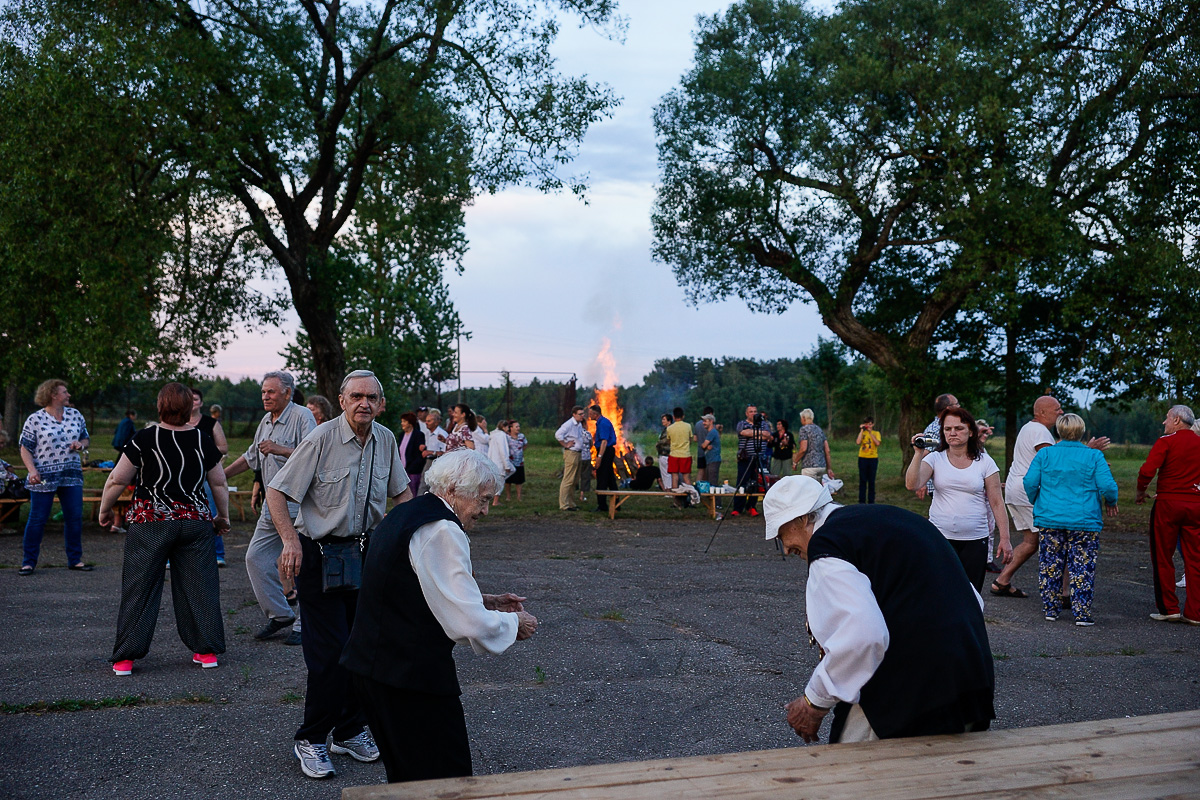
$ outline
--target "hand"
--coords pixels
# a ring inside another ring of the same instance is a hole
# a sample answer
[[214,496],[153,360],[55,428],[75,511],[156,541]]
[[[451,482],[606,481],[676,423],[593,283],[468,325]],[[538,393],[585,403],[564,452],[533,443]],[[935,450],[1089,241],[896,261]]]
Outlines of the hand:
[[301,566],[302,552],[298,541],[292,543],[284,539],[283,549],[277,561],[280,578],[284,581],[293,580],[298,574]]
[[1118,506],[1115,504],[1107,506],[1106,511],[1107,516],[1112,517],[1118,516],[1119,511]]
[[213,520],[214,528],[218,534],[223,534],[230,531],[231,527],[228,517],[218,517]]
[[809,703],[803,695],[786,705],[787,719],[788,723],[799,736],[807,743],[811,743],[819,741],[818,733],[822,720],[829,711],[816,708]]
[[1093,437],[1087,442],[1087,447],[1103,451],[1107,449],[1111,442],[1109,437]]
[[1002,564],[1007,565],[1013,560],[1013,547],[1009,538],[1001,538],[998,546],[998,550],[1002,560]]
[[264,455],[270,455],[275,453],[276,444],[271,441],[267,440],[260,443],[258,447],[259,452]]
[[517,640],[524,640],[529,638],[536,632],[538,625],[537,618],[525,611],[517,611],[518,623]]
[[927,496],[928,489],[927,485],[923,485],[915,491],[915,495],[917,499],[923,499]]
[[69,447],[69,451],[81,451],[85,448],[81,441],[76,441],[70,442]]
[[256,482],[252,487],[251,498],[252,511],[256,513],[261,513],[263,498],[262,485]]
[[835,473],[831,470],[833,469],[828,469],[827,472],[828,477],[832,480],[836,478]]
[[497,595],[483,595],[484,604],[487,609],[497,611],[514,613],[523,611],[523,603],[528,598],[509,593]]
[[1136,494],[1135,500],[1135,504],[1140,505],[1144,504],[1147,498],[1147,493],[1143,490],[1138,490]]
[[36,485],[41,484],[42,480],[40,475],[36,469],[28,471],[27,482],[32,485]]
[[109,528],[114,526],[115,516],[111,508],[106,510],[100,510],[98,517],[98,522],[101,527]]
[[917,444],[918,438],[922,438],[924,434],[917,434],[912,437],[911,443],[917,455],[922,456],[926,453],[925,449]]

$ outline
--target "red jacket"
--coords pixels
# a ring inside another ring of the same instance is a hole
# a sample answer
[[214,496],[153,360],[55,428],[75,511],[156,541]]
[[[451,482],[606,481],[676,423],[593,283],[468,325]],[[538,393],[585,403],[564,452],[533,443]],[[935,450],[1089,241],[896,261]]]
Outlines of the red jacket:
[[1138,491],[1143,493],[1157,471],[1157,494],[1184,495],[1200,500],[1200,436],[1191,430],[1183,430],[1161,436],[1152,447],[1147,459],[1139,471],[1137,485]]

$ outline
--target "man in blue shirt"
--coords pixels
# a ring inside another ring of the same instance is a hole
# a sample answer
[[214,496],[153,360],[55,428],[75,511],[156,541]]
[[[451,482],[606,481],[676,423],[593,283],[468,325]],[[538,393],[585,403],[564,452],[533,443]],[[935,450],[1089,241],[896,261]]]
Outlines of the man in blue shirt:
[[615,449],[617,441],[614,426],[603,414],[600,405],[593,405],[588,409],[589,417],[595,424],[593,443],[597,453],[596,483],[597,493],[597,512],[607,513],[609,497],[598,493],[604,490],[617,490],[617,483],[614,469]]
[[132,410],[127,410],[125,416],[121,421],[118,426],[113,437],[112,444],[117,453],[116,459],[119,459],[124,446],[130,442],[136,432],[136,426],[134,421],[136,417],[136,412]]

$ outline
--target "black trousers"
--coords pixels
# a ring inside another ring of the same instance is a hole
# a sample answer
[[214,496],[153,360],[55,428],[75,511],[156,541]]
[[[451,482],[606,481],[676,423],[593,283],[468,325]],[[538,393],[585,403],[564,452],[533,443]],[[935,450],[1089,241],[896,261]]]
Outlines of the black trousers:
[[[752,456],[749,460],[737,460],[737,481],[735,489],[739,487],[744,487],[746,493],[759,492],[758,471],[760,469],[758,459]],[[758,498],[747,498],[741,495],[734,495],[733,510],[739,512],[747,509],[751,510],[755,508]]]
[[859,503],[875,503],[876,478],[879,459],[858,457],[859,483]]
[[[608,446],[598,461],[596,486],[596,490],[614,490],[618,488],[614,469],[615,453],[614,448]],[[608,511],[609,496],[597,495],[597,508],[601,511]]]
[[172,520],[146,523],[131,523],[125,539],[120,607],[112,662],[144,658],[149,651],[160,607],[166,563],[170,560],[172,597],[177,630],[181,639],[194,654],[220,654],[225,652],[224,621],[220,606],[220,585],[214,550],[214,530],[212,522],[199,520]]
[[981,594],[986,574],[986,567],[989,560],[987,536],[976,540],[947,540],[956,552],[969,580]]
[[389,783],[470,776],[472,772],[471,756],[462,704],[458,696],[428,694],[398,688],[355,674],[351,678],[381,754]]
[[366,725],[366,718],[351,687],[351,675],[338,663],[353,625],[358,595],[357,591],[326,593],[322,591],[321,554],[317,543],[301,534],[302,560],[300,573],[295,581],[303,622],[301,634],[303,653],[308,673],[303,722],[294,739],[323,744],[331,732],[335,740],[346,740],[362,732]]

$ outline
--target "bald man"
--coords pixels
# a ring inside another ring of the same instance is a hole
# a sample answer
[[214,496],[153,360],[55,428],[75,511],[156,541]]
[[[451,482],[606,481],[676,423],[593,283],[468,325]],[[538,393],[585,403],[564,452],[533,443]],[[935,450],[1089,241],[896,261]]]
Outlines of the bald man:
[[[1023,480],[1038,450],[1056,444],[1051,431],[1064,412],[1060,402],[1050,395],[1037,398],[1033,405],[1033,418],[1022,427],[1016,438],[1013,461],[1005,477],[1005,501],[1013,521],[1013,530],[1023,538],[1014,548],[1012,559],[992,583],[991,594],[1002,597],[1025,598],[1027,594],[1010,583],[1021,565],[1038,551],[1039,537],[1033,522],[1032,505],[1025,492]],[[1107,437],[1090,439],[1088,447],[1103,450],[1110,444]]]

